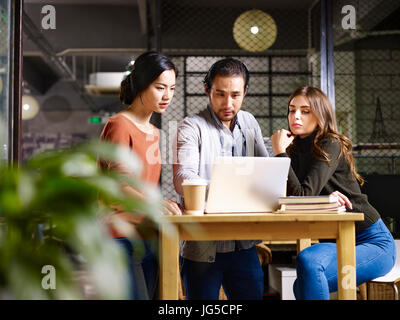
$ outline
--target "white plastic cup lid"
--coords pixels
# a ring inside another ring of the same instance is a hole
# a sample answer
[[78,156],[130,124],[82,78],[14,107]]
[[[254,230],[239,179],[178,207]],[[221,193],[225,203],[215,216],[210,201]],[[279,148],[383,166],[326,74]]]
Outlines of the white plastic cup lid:
[[203,179],[184,179],[184,182],[183,180],[182,186],[187,185],[207,185],[207,181]]

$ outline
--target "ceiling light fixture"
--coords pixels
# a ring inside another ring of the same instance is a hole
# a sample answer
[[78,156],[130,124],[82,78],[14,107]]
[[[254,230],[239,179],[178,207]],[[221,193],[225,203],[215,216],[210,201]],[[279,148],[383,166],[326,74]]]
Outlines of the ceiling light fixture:
[[274,44],[277,36],[277,27],[273,18],[268,14],[260,10],[253,9],[244,12],[235,20],[233,28],[233,37],[237,44],[243,49],[250,52],[261,52],[266,50]]
[[39,110],[39,104],[35,98],[31,96],[26,95],[22,95],[22,120],[28,120],[33,118],[38,114]]
[[251,33],[253,34],[257,34],[259,32],[259,28],[256,26],[254,26],[250,28]]

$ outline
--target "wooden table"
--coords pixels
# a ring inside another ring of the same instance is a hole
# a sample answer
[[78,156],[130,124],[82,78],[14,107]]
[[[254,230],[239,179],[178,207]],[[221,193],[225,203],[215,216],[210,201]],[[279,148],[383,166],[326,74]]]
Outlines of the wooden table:
[[365,216],[361,213],[317,214],[302,213],[290,214],[273,213],[241,214],[211,214],[200,216],[185,215],[181,216],[165,216],[165,222],[160,225],[161,232],[160,237],[160,299],[178,300],[179,254],[179,240],[194,240],[198,241],[215,240],[279,240],[298,239],[298,250],[303,249],[311,244],[310,239],[336,239],[337,247],[337,253],[338,273],[338,298],[345,300],[356,300],[355,245],[355,229],[354,222],[363,220]]

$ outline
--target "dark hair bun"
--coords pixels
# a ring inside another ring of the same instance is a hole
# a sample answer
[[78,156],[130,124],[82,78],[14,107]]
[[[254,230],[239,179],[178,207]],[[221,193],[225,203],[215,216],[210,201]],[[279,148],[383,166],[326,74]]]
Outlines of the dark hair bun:
[[132,80],[132,74],[129,74],[121,83],[119,98],[121,102],[122,103],[128,105],[132,104],[133,100],[133,92],[131,82],[132,84],[131,78]]
[[137,95],[149,87],[149,85],[159,77],[161,73],[167,70],[174,70],[176,76],[177,74],[177,70],[173,62],[167,57],[159,53],[150,51],[142,54],[135,61],[132,72],[121,82],[120,96],[119,96],[121,103],[128,105],[132,104]]

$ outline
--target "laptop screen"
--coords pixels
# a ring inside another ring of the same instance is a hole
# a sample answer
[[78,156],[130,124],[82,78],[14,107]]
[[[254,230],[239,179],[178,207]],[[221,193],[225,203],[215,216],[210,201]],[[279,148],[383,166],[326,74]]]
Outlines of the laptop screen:
[[214,162],[207,199],[205,213],[241,213],[272,212],[278,210],[278,198],[286,195],[286,185],[290,164],[290,158],[270,157],[218,157]]

